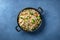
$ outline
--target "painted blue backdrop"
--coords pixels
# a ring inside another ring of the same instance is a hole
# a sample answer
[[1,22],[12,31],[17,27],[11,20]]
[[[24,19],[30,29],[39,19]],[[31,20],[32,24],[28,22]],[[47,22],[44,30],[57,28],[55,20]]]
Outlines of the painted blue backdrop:
[[[60,0],[0,0],[0,40],[60,40],[60,24],[59,26],[60,22]],[[22,31],[18,32],[15,30],[15,28],[17,25],[17,16],[19,12],[20,11],[24,8],[27,7],[31,7],[38,8],[40,6],[43,8],[44,12],[42,14],[43,18],[43,22],[40,29],[33,33],[27,33]]]

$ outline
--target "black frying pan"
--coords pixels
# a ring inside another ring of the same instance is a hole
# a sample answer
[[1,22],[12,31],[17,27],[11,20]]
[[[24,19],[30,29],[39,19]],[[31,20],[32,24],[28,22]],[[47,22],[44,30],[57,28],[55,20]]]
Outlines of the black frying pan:
[[[22,30],[24,31],[26,30],[23,30],[20,26],[18,22],[19,18],[19,14],[23,11],[27,9],[33,9],[37,11],[40,15],[41,19],[42,20],[42,15],[41,14],[43,11],[44,10],[40,7],[38,7],[38,9],[30,7],[26,7],[28,8],[25,8],[19,12],[18,16],[17,17],[17,22],[18,26],[16,26],[16,29],[18,32]],[[35,30],[31,32],[33,32],[37,30],[38,30],[42,23],[42,21],[41,22],[38,26],[40,26]],[[27,31],[25,32],[29,32],[31,31]]]

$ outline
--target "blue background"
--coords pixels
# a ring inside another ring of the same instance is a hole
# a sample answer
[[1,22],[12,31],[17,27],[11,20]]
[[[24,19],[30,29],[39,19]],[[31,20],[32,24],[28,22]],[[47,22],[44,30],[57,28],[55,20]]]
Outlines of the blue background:
[[[60,0],[0,0],[0,40],[60,40]],[[20,11],[24,8],[27,7],[31,7],[38,8],[40,6],[43,8],[44,12],[42,13],[43,17],[43,22],[41,26],[42,27],[41,30],[37,30],[36,32],[32,33],[27,33],[22,31],[18,32],[15,30],[15,28],[17,25],[17,16],[19,12]]]

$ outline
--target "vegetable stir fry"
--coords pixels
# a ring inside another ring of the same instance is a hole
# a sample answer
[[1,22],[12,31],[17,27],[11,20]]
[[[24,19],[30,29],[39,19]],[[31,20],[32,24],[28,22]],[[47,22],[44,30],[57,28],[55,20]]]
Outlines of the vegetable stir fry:
[[21,28],[26,31],[31,31],[31,32],[37,29],[39,25],[41,22],[40,14],[35,10],[33,9],[27,9],[23,11],[19,14],[19,18],[18,22]]

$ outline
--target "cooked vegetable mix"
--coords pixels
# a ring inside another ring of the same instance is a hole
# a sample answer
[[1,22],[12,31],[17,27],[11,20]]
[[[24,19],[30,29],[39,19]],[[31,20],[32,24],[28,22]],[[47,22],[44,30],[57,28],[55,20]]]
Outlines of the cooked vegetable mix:
[[32,19],[32,23],[35,23],[35,21],[36,20]]
[[39,25],[37,25],[41,23],[41,20],[40,15],[36,10],[32,9],[27,9],[23,11],[19,14],[19,18],[18,22],[22,29],[28,31],[32,31],[37,29]]

